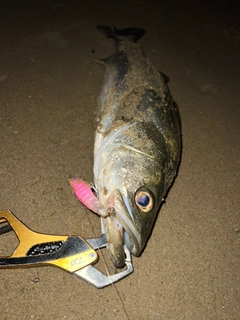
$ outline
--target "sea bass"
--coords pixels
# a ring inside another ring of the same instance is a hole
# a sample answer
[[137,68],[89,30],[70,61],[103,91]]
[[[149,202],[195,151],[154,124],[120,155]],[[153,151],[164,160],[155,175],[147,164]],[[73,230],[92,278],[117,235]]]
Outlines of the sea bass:
[[130,28],[119,30],[99,25],[98,30],[115,42],[115,53],[105,61],[106,69],[104,80],[100,96],[94,148],[94,180],[96,197],[88,190],[85,194],[81,186],[81,200],[88,208],[102,216],[102,230],[106,235],[108,242],[110,254],[116,267],[123,267],[125,258],[124,244],[134,256],[139,256],[144,248],[151,231],[161,204],[176,175],[179,165],[181,149],[180,119],[177,107],[173,101],[164,78],[143,53],[140,46],[136,42],[144,33],[144,29]]

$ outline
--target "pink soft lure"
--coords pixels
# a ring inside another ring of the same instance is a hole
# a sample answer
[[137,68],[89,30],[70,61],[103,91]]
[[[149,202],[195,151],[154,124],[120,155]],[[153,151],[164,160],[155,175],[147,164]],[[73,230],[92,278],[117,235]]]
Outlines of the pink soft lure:
[[71,178],[73,179],[69,179],[69,182],[74,191],[75,194],[79,201],[84,205],[90,210],[96,213],[102,217],[104,217],[108,216],[108,212],[100,202],[98,198],[96,197],[92,191],[90,186],[83,180],[78,178]]

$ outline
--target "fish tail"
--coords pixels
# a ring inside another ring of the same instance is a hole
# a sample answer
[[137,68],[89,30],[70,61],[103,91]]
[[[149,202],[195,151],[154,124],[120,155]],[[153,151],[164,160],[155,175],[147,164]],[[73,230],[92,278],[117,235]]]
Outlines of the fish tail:
[[124,39],[128,39],[131,42],[136,42],[145,34],[145,30],[141,28],[126,28],[122,29],[112,28],[108,26],[104,26],[100,25],[101,26],[97,26],[97,30],[101,32],[103,35],[116,41],[120,41]]

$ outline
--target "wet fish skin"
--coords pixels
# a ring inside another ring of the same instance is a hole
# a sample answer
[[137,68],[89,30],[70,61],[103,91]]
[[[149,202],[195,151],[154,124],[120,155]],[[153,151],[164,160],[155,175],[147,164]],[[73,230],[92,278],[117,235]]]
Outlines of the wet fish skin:
[[[177,107],[173,101],[168,88],[161,74],[144,55],[139,44],[130,41],[137,39],[143,32],[130,36],[135,31],[126,28],[128,36],[124,37],[124,30],[113,30],[107,27],[102,27],[98,29],[116,41],[116,52],[106,61],[106,70],[100,98],[94,149],[94,182],[99,200],[105,208],[111,212],[110,218],[102,218],[102,228],[109,242],[109,249],[115,266],[120,267],[124,264],[124,257],[123,242],[134,256],[140,255],[152,230],[160,205],[173,181],[178,169],[180,159],[181,145],[180,119]],[[139,194],[147,195],[152,202],[152,206],[146,213],[145,208],[135,205]],[[118,33],[122,34],[119,42]]]

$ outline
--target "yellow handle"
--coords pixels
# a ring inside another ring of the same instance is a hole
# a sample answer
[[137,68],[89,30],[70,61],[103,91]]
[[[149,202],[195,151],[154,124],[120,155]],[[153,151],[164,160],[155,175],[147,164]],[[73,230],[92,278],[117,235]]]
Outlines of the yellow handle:
[[[42,234],[33,231],[24,225],[13,213],[8,210],[0,211],[0,223],[8,222],[19,239],[19,243],[13,254],[9,257],[0,257],[0,267],[6,268],[13,267],[30,267],[42,265],[54,265],[70,272],[74,272],[86,266],[95,262],[98,258],[98,256],[94,249],[82,238],[78,236],[63,236]],[[59,247],[56,254],[47,254],[51,252],[44,253],[46,248],[46,250],[53,245],[59,245]],[[61,252],[61,245],[65,248]],[[40,253],[41,249],[43,249],[43,253]]]
[[29,248],[40,243],[56,241],[65,241],[69,237],[67,236],[60,236],[43,234],[35,232],[30,229],[24,225],[21,221],[16,218],[13,213],[8,210],[4,210],[6,211],[0,211],[0,223],[6,222],[7,221],[11,226],[17,236],[19,240],[19,244],[14,252],[11,257],[19,257],[24,256],[28,253]]

